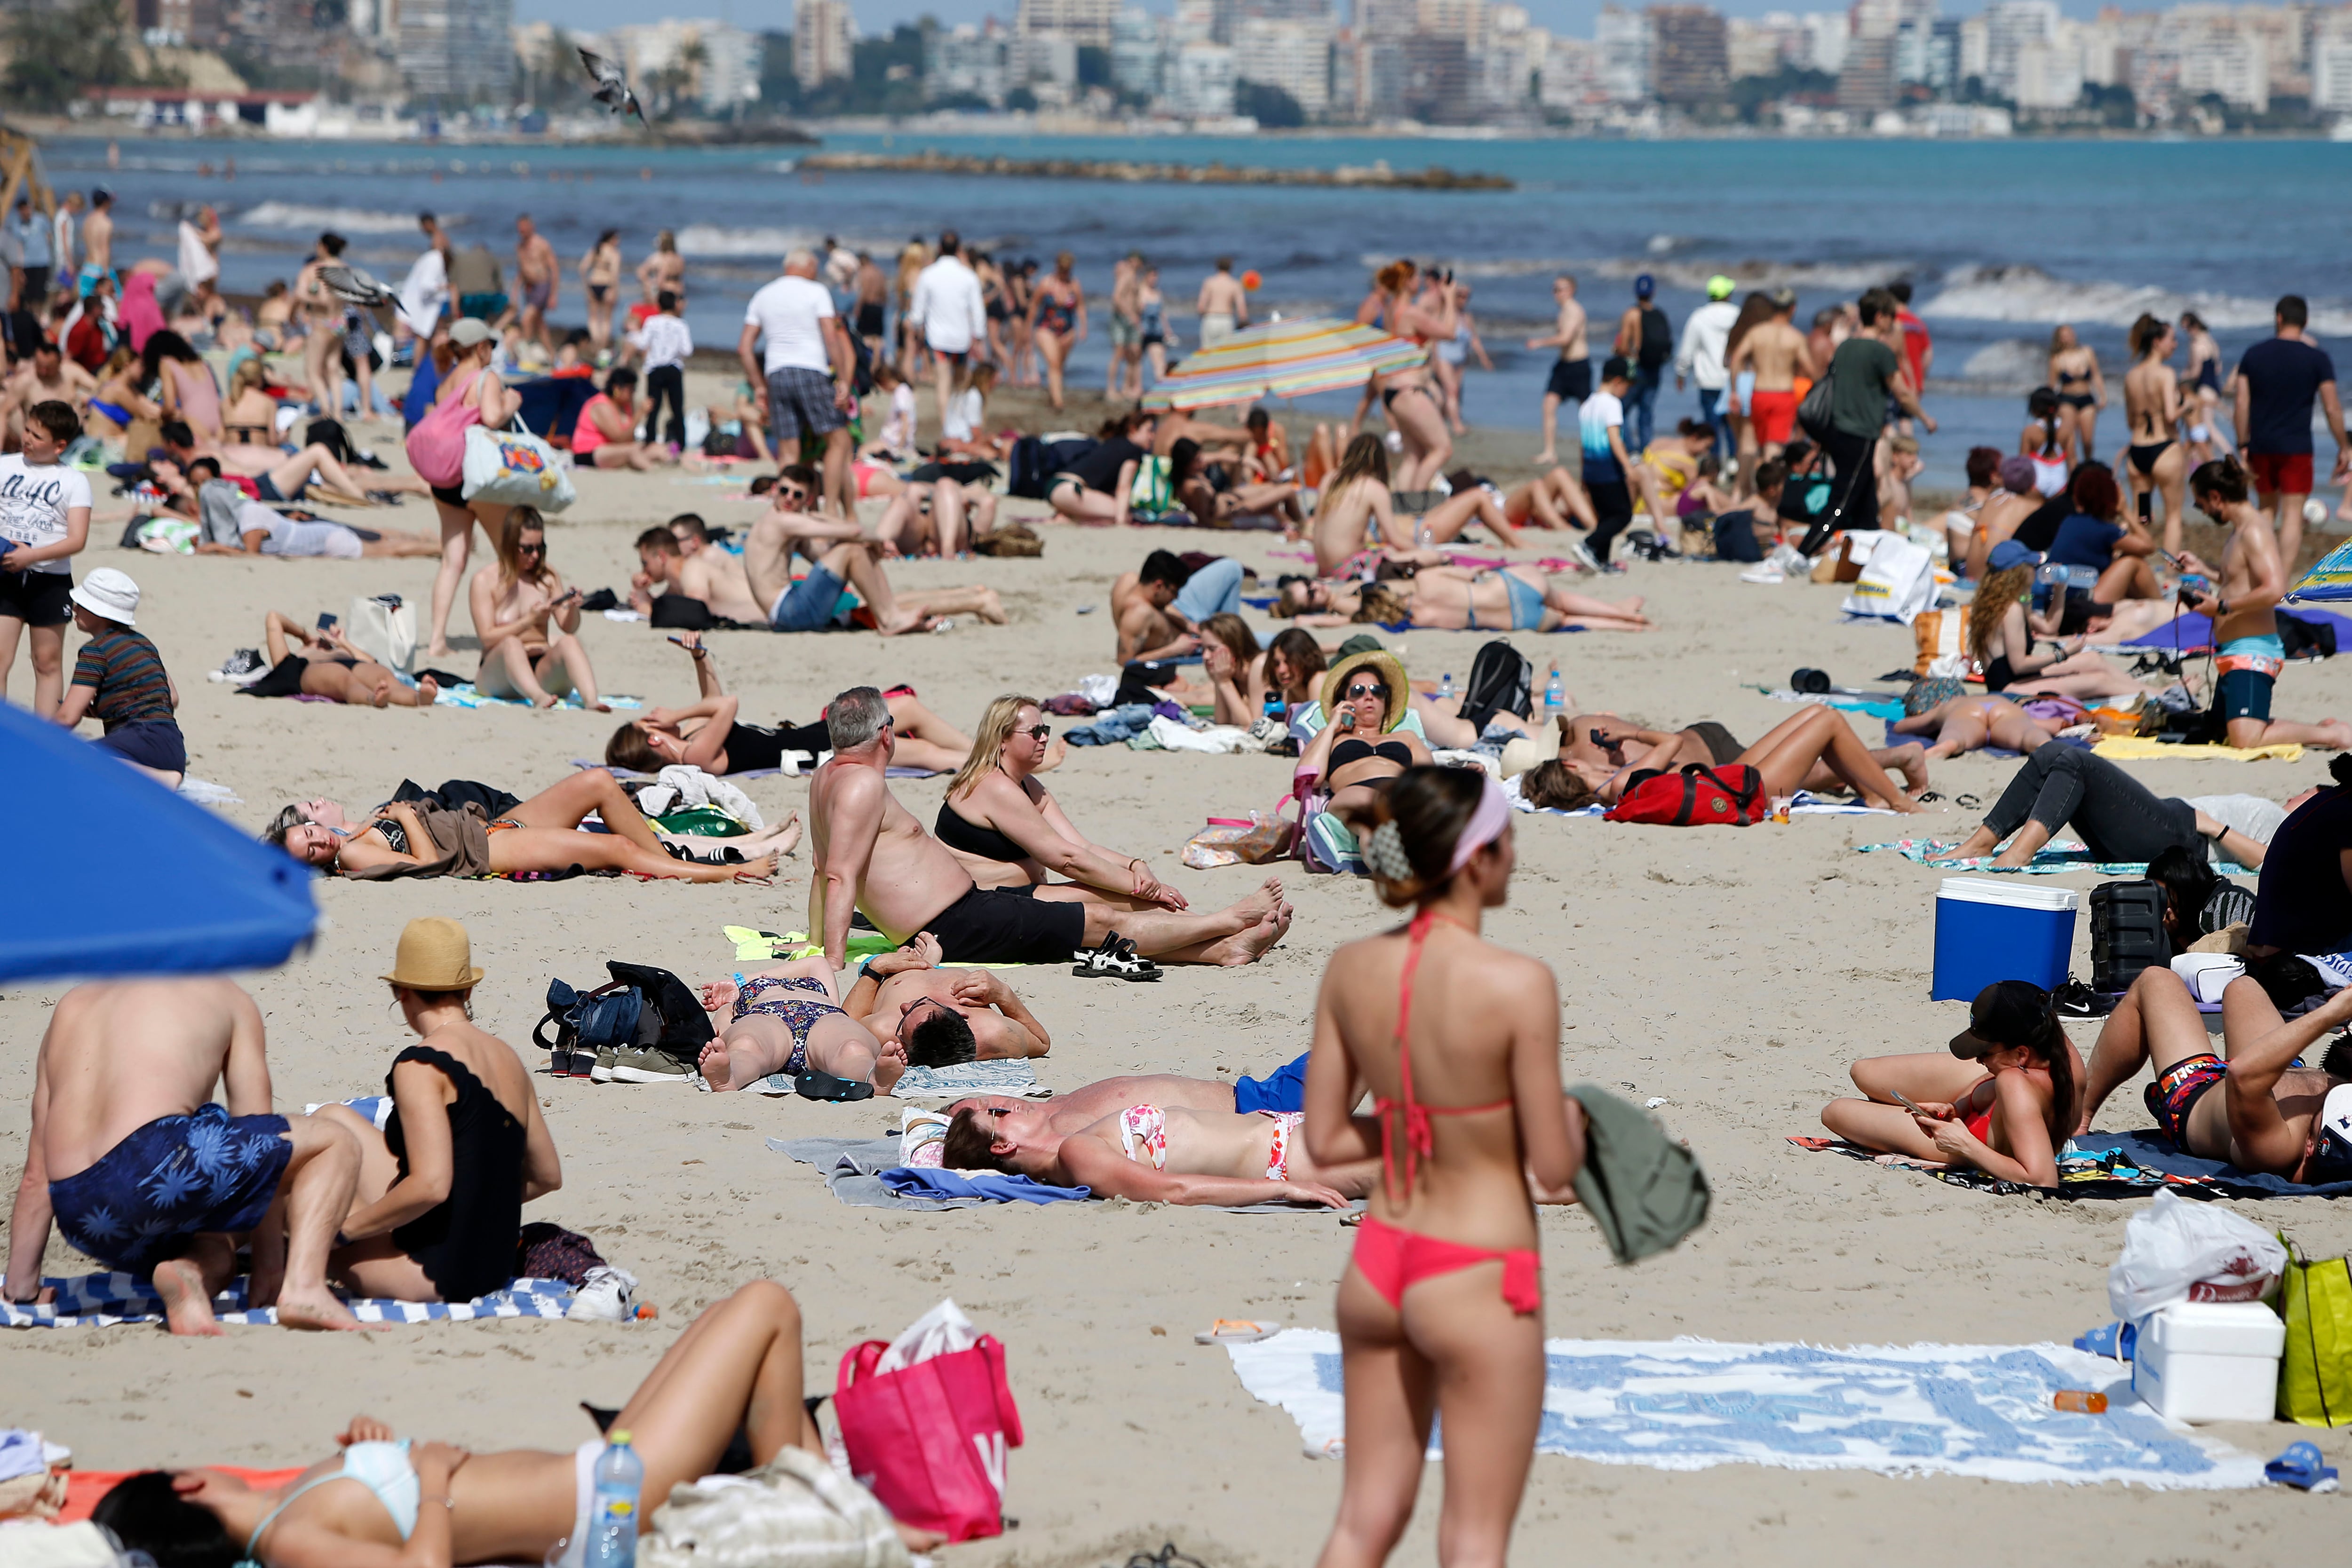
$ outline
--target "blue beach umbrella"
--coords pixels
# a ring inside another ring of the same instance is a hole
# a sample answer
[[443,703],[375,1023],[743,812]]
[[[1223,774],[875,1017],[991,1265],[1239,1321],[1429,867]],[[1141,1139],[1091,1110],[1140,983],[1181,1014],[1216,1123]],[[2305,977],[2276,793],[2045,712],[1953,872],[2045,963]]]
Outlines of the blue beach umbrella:
[[16,818],[8,855],[11,892],[0,911],[0,980],[205,973],[278,966],[311,937],[318,920],[310,869],[162,787],[89,743],[0,701],[0,776],[12,779]]

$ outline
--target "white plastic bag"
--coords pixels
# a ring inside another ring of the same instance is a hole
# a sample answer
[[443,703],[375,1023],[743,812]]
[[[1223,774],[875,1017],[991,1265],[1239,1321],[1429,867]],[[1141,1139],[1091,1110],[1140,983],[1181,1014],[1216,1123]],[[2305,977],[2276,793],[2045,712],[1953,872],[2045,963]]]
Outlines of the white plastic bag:
[[1926,549],[1893,533],[1878,533],[1864,565],[1843,607],[1847,613],[1897,620],[1907,626],[1932,603],[1934,589],[1933,558]]
[[525,429],[494,432],[477,424],[467,428],[462,485],[465,499],[508,506],[530,506],[547,516],[568,509],[577,497],[566,468],[548,443]]
[[963,1351],[976,1345],[980,1337],[976,1328],[951,1299],[947,1299],[921,1317],[893,1342],[875,1365],[874,1375],[894,1372],[940,1355]]
[[2170,1190],[2159,1189],[2148,1208],[2128,1219],[2123,1252],[2109,1272],[2108,1293],[2111,1309],[2119,1320],[2137,1322],[2162,1307],[2179,1301],[2250,1301],[2264,1297],[2283,1275],[2289,1260],[2285,1248],[2273,1236],[2249,1221],[2211,1204],[2189,1202]]
[[378,664],[403,673],[411,672],[416,643],[414,608],[394,594],[372,598],[356,596],[350,603],[344,627],[346,640]]

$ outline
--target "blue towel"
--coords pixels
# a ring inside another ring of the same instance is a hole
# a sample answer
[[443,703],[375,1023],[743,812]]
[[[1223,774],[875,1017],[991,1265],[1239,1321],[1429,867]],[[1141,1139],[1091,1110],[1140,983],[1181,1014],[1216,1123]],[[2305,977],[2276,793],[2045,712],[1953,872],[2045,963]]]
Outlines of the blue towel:
[[882,1184],[898,1196],[946,1199],[975,1197],[999,1202],[1020,1201],[1039,1205],[1090,1198],[1091,1191],[1087,1186],[1061,1187],[1045,1185],[1027,1176],[992,1172],[966,1172],[930,1168],[900,1166],[877,1173]]
[[[2268,1173],[2251,1172],[2181,1151],[2152,1128],[2146,1131],[2085,1134],[2070,1140],[2074,1149],[2095,1154],[2116,1150],[2143,1169],[2178,1176],[2200,1178],[2203,1190],[2235,1198],[2320,1197],[2334,1197],[2352,1196],[2352,1180],[2302,1185]],[[2185,1196],[2203,1196],[2198,1189],[2188,1189]]]

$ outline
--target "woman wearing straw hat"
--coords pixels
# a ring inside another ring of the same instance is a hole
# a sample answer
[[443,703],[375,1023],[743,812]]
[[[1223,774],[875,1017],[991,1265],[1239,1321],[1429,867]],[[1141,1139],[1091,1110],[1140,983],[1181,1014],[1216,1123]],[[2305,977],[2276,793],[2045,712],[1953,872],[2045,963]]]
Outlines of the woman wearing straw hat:
[[1368,810],[1373,795],[1411,766],[1430,764],[1433,759],[1424,739],[1411,730],[1400,728],[1410,706],[1409,687],[1402,664],[1387,651],[1367,651],[1343,657],[1328,672],[1320,698],[1328,721],[1304,750],[1293,783],[1311,782],[1315,793],[1328,796],[1327,810]]
[[442,916],[408,921],[385,980],[418,1042],[398,1052],[384,1082],[394,1105],[382,1133],[344,1105],[325,1106],[317,1113],[350,1128],[360,1139],[363,1160],[353,1208],[344,1221],[329,1269],[338,1281],[360,1294],[402,1300],[465,1301],[507,1286],[514,1276],[521,1206],[562,1186],[562,1166],[523,1063],[512,1048],[471,1021],[470,996],[485,971],[472,963],[468,935],[461,923]]
[[100,719],[106,732],[95,743],[172,789],[180,787],[187,764],[185,743],[174,717],[179,697],[152,642],[134,629],[141,591],[135,581],[115,568],[100,568],[68,591],[76,624],[90,640],[80,649],[57,721],[70,731],[87,716]]

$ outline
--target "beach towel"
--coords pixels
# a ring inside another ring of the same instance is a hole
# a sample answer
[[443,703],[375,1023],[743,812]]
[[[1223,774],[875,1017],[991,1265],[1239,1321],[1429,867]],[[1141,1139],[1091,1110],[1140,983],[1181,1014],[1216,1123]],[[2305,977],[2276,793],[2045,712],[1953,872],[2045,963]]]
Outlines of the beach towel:
[[[2101,862],[2089,860],[2087,847],[2078,841],[2054,839],[2039,850],[2030,863],[2022,867],[2005,867],[1993,864],[1994,856],[1933,861],[1934,869],[1951,872],[2048,874],[2082,872],[2110,877],[2143,878],[2147,866],[2138,862]],[[1903,840],[1855,846],[1856,853],[1893,851],[1916,863],[1929,864],[1929,855],[1944,853],[1956,846],[1958,841]],[[2224,876],[2254,875],[2255,872],[2224,860],[2211,864],[2215,873]]]
[[[45,1278],[44,1284],[57,1288],[57,1301],[47,1306],[21,1306],[0,1300],[0,1326],[16,1328],[103,1326],[163,1321],[160,1300],[145,1281],[129,1274],[116,1272]],[[383,1299],[343,1298],[354,1316],[363,1322],[413,1323],[437,1321],[463,1322],[517,1317],[562,1318],[572,1301],[572,1289],[560,1281],[520,1278],[504,1289],[465,1302],[409,1302]],[[212,1301],[219,1322],[226,1325],[275,1325],[276,1308],[249,1309],[245,1305],[247,1279],[240,1276]]]
[[1792,1135],[1788,1141],[1799,1147],[1927,1175],[1950,1185],[2007,1196],[2031,1194],[2074,1198],[2120,1198],[2144,1197],[2161,1187],[2199,1198],[2352,1197],[2352,1181],[2312,1185],[2294,1183],[2265,1173],[2250,1172],[2179,1151],[2156,1129],[2087,1134],[2069,1140],[2057,1160],[2061,1186],[2053,1189],[2010,1182],[1972,1168],[1948,1168],[1907,1156],[1882,1153],[1836,1138]]
[[[480,694],[470,682],[441,685],[435,705],[470,709],[502,706],[515,708],[529,708],[533,706],[528,699],[499,697]],[[643,706],[641,700],[634,696],[604,693],[601,700],[615,710],[636,710]],[[568,711],[584,711],[585,706],[576,692],[562,697],[555,706]],[[401,674],[402,682],[413,689],[416,683],[412,677]]]
[[1834,693],[1817,695],[1755,684],[1748,688],[1777,701],[1796,705],[1821,704],[1844,711],[1861,713],[1885,719],[1899,719],[1905,716],[1902,698],[1898,695],[1881,697],[1861,697]]
[[2290,743],[2242,748],[2221,745],[2169,743],[2145,737],[2109,736],[2101,737],[2093,747],[2095,755],[2114,761],[2154,759],[2223,759],[2245,762],[2267,759],[2296,761],[2303,756],[2304,747]]
[[[2213,647],[2211,623],[2207,616],[2187,612],[2150,632],[2117,645],[2128,648],[2153,648],[2187,653],[2208,652]],[[2297,620],[2310,624],[2334,623],[2340,647],[2352,649],[2352,620],[2337,613],[2305,608],[2292,612],[2279,612],[2281,618]]]
[[[1943,1473],[2018,1482],[2126,1482],[2159,1490],[2251,1488],[2265,1484],[2260,1458],[2166,1423],[2138,1400],[2120,1363],[2058,1344],[1867,1346],[1832,1349],[1793,1343],[1723,1343],[1694,1339],[1644,1343],[1554,1339],[1546,1342],[1548,1374],[1536,1451],[1677,1471],[1744,1462],[1795,1469],[1856,1469],[1893,1475]],[[1261,1342],[1225,1347],[1245,1390],[1292,1415],[1309,1456],[1338,1457],[1343,1450],[1344,1405],[1338,1335],[1325,1331],[1289,1329]],[[2098,1416],[2053,1410],[2053,1394],[2067,1388],[2105,1391],[2109,1409]],[[1433,1433],[1431,1457],[1441,1457],[1440,1433]]]
[[978,1092],[1044,1100],[1054,1092],[1037,1082],[1032,1059],[996,1059],[938,1067],[908,1066],[892,1092],[898,1099],[955,1098]]
[[[1017,1200],[1043,1204],[1092,1197],[1090,1188],[1055,1188],[1026,1177],[992,1173],[961,1173],[903,1166],[901,1135],[894,1132],[884,1137],[767,1139],[766,1147],[818,1168],[829,1190],[845,1205],[935,1212]],[[1329,1214],[1335,1211],[1282,1200],[1243,1206],[1211,1206],[1231,1214]],[[994,1176],[992,1182],[936,1180],[931,1178],[982,1177]],[[1360,1211],[1364,1205],[1359,1199],[1349,1208]]]
[[[737,962],[793,959],[822,955],[822,945],[811,941],[804,931],[777,932],[730,925],[722,927],[722,935],[734,945]],[[858,960],[898,950],[899,945],[878,931],[853,926],[845,944],[844,957],[854,966]],[[1032,967],[1014,963],[979,963],[965,961],[943,961],[939,967],[1010,968]]]

